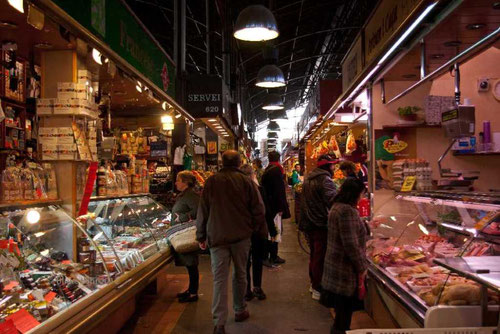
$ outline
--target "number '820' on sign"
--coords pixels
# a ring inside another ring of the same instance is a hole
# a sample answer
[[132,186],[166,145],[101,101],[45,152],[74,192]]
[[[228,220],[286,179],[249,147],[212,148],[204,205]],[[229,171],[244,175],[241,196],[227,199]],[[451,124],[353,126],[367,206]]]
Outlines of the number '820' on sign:
[[206,107],[205,108],[205,112],[208,113],[219,113],[219,107],[217,106],[208,106]]
[[187,97],[186,109],[193,117],[198,118],[214,117],[222,115],[223,102],[222,81],[219,77],[203,75],[189,75],[186,85]]

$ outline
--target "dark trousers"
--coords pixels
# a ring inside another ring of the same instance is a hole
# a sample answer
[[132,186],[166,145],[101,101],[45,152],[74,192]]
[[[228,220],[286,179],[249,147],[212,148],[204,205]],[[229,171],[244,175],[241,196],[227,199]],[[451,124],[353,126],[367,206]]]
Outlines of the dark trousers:
[[355,306],[358,301],[356,296],[347,297],[349,296],[336,295],[335,319],[333,325],[330,332],[332,334],[345,334],[346,330],[350,330],[351,321]]
[[265,249],[263,258],[265,259],[269,259],[271,262],[275,260],[278,256],[278,244],[277,242],[273,242],[269,240],[266,240],[265,243]]
[[[247,291],[251,291],[252,284],[251,275],[253,276],[253,287],[261,287],[262,283],[262,279],[263,263],[264,255],[266,251],[266,244],[267,240],[263,239],[256,235],[253,235],[251,239],[251,245],[250,254],[248,258],[247,267]],[[249,272],[252,271],[252,274]]]
[[198,266],[196,265],[194,266],[188,266],[186,267],[188,272],[189,278],[189,286],[188,290],[190,294],[194,294],[192,295],[198,294],[199,284],[199,273]]
[[318,230],[308,231],[307,234],[310,249],[309,272],[312,287],[314,290],[321,291],[321,281],[322,279],[324,262],[327,245],[327,229],[323,230]]

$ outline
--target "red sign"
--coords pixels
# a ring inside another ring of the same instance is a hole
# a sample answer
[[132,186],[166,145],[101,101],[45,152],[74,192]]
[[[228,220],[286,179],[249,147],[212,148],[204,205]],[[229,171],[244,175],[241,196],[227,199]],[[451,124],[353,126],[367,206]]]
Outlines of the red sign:
[[28,311],[24,309],[20,309],[20,310],[11,315],[6,318],[7,321],[11,320],[14,324],[18,331],[24,334],[25,333],[32,329],[40,324]]
[[87,214],[89,201],[92,194],[94,185],[96,180],[98,164],[97,162],[91,162],[89,168],[88,178],[87,181],[78,216],[81,216]]

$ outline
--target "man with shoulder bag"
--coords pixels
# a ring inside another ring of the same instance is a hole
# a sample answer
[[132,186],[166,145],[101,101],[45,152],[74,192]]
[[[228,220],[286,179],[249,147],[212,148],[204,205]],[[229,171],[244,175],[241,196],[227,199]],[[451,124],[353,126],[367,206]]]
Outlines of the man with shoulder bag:
[[265,209],[258,189],[250,178],[238,169],[241,163],[239,153],[230,149],[222,154],[223,168],[216,174],[207,179],[200,201],[197,217],[197,239],[202,250],[210,247],[211,262],[214,284],[212,310],[214,325],[214,333],[218,334],[225,333],[224,327],[228,316],[228,279],[230,262],[233,261],[233,306],[235,313],[235,322],[245,321],[249,316],[244,297],[247,287],[247,278],[246,271],[251,241],[251,237],[254,232],[260,233],[263,238],[267,238],[267,232],[265,218]]

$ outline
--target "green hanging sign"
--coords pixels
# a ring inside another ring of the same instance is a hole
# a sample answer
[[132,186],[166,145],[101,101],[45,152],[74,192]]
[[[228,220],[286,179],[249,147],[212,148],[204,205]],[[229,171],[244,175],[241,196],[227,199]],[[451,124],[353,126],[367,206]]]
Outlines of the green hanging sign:
[[128,7],[122,0],[51,0],[79,23],[108,45],[114,51],[169,95],[175,98],[175,65],[169,57],[156,43]]

